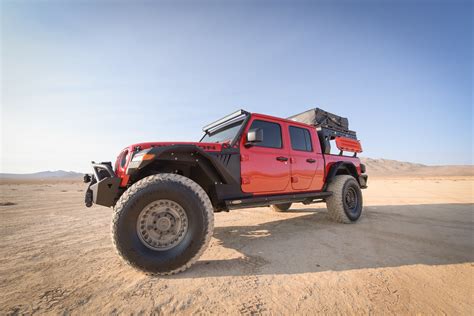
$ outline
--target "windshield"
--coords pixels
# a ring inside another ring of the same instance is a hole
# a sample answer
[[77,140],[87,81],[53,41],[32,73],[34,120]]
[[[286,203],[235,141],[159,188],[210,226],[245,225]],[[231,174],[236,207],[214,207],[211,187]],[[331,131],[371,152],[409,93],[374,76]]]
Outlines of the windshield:
[[214,131],[208,131],[200,141],[200,142],[223,143],[228,142],[232,142],[237,135],[244,120],[241,120],[225,126]]

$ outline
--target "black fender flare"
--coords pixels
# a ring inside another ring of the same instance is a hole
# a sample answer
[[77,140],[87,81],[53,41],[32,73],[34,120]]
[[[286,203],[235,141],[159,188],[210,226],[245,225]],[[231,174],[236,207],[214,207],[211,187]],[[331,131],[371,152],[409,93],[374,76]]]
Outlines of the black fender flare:
[[174,162],[181,162],[193,164],[198,166],[215,182],[226,184],[239,184],[240,180],[235,178],[221,162],[221,161],[201,148],[195,145],[179,145],[175,145],[159,147],[154,147],[143,150],[148,154],[153,154],[154,158],[150,160],[143,160],[136,166],[129,165],[127,172],[128,175],[134,175],[135,173],[145,169],[149,165],[160,160],[163,164],[167,161]]
[[358,182],[360,186],[359,175],[357,169],[353,163],[344,161],[340,161],[331,165],[331,166],[328,173],[327,174],[324,186],[324,190],[326,190],[328,185],[337,174],[339,170],[346,170],[348,174],[352,176],[358,181]]

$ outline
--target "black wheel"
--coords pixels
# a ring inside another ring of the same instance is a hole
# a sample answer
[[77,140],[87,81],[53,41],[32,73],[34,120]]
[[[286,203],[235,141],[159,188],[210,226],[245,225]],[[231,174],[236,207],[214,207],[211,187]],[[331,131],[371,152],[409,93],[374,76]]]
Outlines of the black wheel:
[[328,191],[332,192],[332,195],[328,198],[326,200],[329,216],[335,221],[343,223],[351,223],[357,221],[361,215],[363,208],[363,202],[361,190],[359,184],[354,177],[347,175],[338,175],[332,179],[328,187]]
[[274,211],[279,212],[283,212],[289,210],[292,204],[293,203],[282,203],[284,204],[279,204],[271,205],[271,207]]
[[197,260],[207,247],[213,232],[213,207],[205,191],[196,183],[188,178],[174,174],[160,174],[147,177],[134,184],[124,193],[116,204],[112,227],[113,240],[119,254],[127,263],[136,268],[151,274],[168,275],[186,270]]

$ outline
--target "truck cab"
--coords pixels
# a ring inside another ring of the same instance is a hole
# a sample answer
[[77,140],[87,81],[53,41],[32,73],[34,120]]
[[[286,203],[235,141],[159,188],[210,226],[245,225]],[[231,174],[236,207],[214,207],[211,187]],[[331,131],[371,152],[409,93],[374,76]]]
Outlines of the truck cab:
[[319,191],[323,188],[324,168],[324,162],[316,130],[305,124],[290,121],[260,114],[252,114],[244,132],[246,136],[251,131],[257,130],[263,137],[253,142],[249,142],[244,138],[240,140],[242,189],[243,191],[258,195],[307,191]]

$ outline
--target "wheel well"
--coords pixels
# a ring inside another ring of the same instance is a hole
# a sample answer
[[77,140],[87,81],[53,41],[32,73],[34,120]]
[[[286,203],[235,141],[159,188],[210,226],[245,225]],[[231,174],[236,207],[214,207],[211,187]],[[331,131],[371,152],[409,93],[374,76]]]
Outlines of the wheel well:
[[337,170],[335,175],[350,175],[354,176],[353,175],[350,170],[346,167],[342,167],[338,169]]
[[334,164],[331,168],[326,179],[326,183],[325,186],[326,188],[328,184],[335,176],[340,175],[349,175],[354,177],[359,184],[359,177],[357,171],[357,170],[354,164],[346,162],[341,162]]

